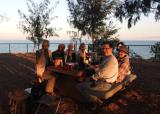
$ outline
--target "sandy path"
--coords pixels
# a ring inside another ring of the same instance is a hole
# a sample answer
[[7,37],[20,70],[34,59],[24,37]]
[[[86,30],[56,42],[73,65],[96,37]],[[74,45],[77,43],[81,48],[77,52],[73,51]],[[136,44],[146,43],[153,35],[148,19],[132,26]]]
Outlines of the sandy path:
[[[30,61],[22,58],[17,57],[14,55],[4,54],[0,54],[0,105],[2,105],[2,112],[5,112],[8,99],[7,98],[8,91],[18,88],[23,88],[30,87],[32,82],[34,78],[34,74],[33,70],[34,66],[33,62]],[[1,114],[1,111],[0,113]]]

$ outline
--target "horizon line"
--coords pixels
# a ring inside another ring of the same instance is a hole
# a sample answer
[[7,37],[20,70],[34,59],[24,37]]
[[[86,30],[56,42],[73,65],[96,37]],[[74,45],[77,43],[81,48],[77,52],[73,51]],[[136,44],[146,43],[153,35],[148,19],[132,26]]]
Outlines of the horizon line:
[[[119,39],[120,41],[160,41],[160,39]],[[30,40],[27,39],[0,39],[0,41],[30,41]],[[72,40],[68,38],[68,39],[46,39],[50,41],[65,41],[65,40]],[[86,40],[84,39],[84,40]],[[83,40],[83,39],[82,40]],[[90,40],[90,39],[89,40]],[[32,41],[31,41],[32,42]]]

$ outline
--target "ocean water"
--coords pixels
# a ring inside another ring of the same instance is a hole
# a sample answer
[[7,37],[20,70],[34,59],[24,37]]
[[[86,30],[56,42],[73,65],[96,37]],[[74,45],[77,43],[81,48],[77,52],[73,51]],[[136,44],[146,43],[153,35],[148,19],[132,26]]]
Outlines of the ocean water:
[[[33,52],[33,46],[34,46],[32,42],[28,40],[0,40],[0,53],[7,53],[11,52],[12,53],[18,53]],[[132,55],[136,55],[135,54],[140,56],[145,59],[150,59],[148,58],[154,57],[154,53],[153,55],[150,51],[151,45],[153,45],[157,42],[160,42],[160,41],[136,41],[124,40],[126,41],[122,41],[127,45],[129,45],[130,53],[131,51]],[[54,41],[50,41],[50,50],[55,51],[57,48],[59,43],[65,43],[65,44],[67,48],[67,44],[71,42],[70,40],[52,40]]]
[[[10,53],[8,52],[15,53],[22,53],[29,52],[33,52],[33,50],[34,46],[32,42],[28,40],[0,40],[0,53]],[[65,43],[66,47],[67,45],[70,41],[68,40],[63,40],[65,41],[59,40],[55,41],[50,41],[50,50],[54,51],[55,50],[57,49],[59,43]],[[35,50],[36,50],[39,48],[36,46]]]
[[135,54],[142,57],[144,59],[148,59],[154,57],[154,55],[155,54],[151,53],[151,46],[155,44],[156,42],[160,42],[160,41],[123,41],[129,46],[130,56],[132,55],[135,56]]

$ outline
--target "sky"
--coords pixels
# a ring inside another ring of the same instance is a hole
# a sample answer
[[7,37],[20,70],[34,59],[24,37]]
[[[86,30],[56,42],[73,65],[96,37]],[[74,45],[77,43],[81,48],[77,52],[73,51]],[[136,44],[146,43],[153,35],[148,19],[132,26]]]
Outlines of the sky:
[[[26,37],[18,28],[18,24],[20,20],[19,17],[17,10],[20,9],[22,12],[27,13],[27,11],[26,0],[0,0],[0,15],[4,15],[9,19],[7,20],[1,20],[0,25],[0,40],[24,40],[27,38]],[[120,29],[117,35],[120,40],[160,40],[160,20],[159,22],[155,22],[153,14],[148,17],[146,17],[142,16],[140,21],[138,21],[138,23],[130,29],[127,28],[127,22],[121,23],[117,21],[114,23],[116,23],[118,28],[120,28]],[[54,20],[53,21],[52,23],[54,27],[56,27],[58,30],[59,37],[54,37],[52,38],[60,40],[63,39],[67,39],[69,38],[69,34],[68,36],[67,31],[71,30],[75,30],[68,24],[67,20],[69,13],[66,0],[59,0],[59,3],[55,9],[54,8],[53,16],[58,16],[58,18]],[[51,0],[51,6],[54,6],[54,3],[57,1],[55,0]],[[42,0],[33,0],[38,3]]]

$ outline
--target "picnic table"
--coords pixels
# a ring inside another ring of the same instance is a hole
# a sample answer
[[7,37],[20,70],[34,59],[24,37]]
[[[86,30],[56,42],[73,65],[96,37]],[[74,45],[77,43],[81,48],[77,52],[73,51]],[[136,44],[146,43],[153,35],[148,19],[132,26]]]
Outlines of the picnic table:
[[[78,91],[76,87],[77,83],[78,83],[75,79],[81,78],[78,75],[79,71],[78,70],[70,69],[69,70],[66,68],[58,68],[50,67],[49,70],[54,72],[55,73],[62,74],[62,78],[63,79],[58,82],[60,82],[59,86],[60,84],[62,88],[63,84],[66,89],[68,86],[68,90],[74,91],[74,89]],[[112,87],[110,89],[106,91],[103,91],[99,94],[102,94],[103,98],[102,96],[102,99],[107,99],[111,97],[119,91],[121,90],[134,81],[137,77],[135,74],[128,74],[125,79],[121,82],[115,83],[113,83]],[[66,82],[62,81],[63,80],[67,81]],[[65,86],[64,82],[65,83],[67,84]],[[75,92],[74,93],[75,95]]]
[[58,78],[56,81],[56,88],[57,86],[59,93],[60,91],[61,96],[64,96],[69,97],[81,103],[85,103],[86,101],[84,97],[81,93],[76,87],[76,85],[80,82],[77,80],[81,77],[78,77],[78,72],[80,71],[69,68],[65,67],[56,68],[52,66],[50,67],[47,68],[49,69],[46,69],[54,73],[55,74],[59,75],[57,76]]
[[64,75],[71,76],[76,76],[78,72],[78,70],[69,69],[64,67],[62,67],[56,68],[52,66],[51,66],[46,69],[52,72]]
[[[52,71],[51,72],[60,74],[59,77],[60,75],[59,79],[56,80],[56,85],[57,85],[60,97],[60,100],[63,96],[68,97],[79,103],[85,104],[89,102],[88,101],[84,95],[83,96],[82,91],[79,91],[76,87],[78,83],[75,79],[78,78],[78,70],[74,70],[73,68],[69,67],[70,68],[64,67],[56,68],[52,66],[47,69],[48,70]],[[118,83],[114,83],[110,89],[106,91],[102,91],[101,93],[103,97],[104,98],[98,98],[101,100],[106,100],[113,96],[115,94],[119,91],[123,89],[126,85],[130,84],[133,80],[135,80],[137,76],[133,74],[128,74],[130,75],[127,75],[124,81]],[[43,97],[38,101],[37,102],[36,101],[37,105],[35,103],[35,108],[34,106],[36,113],[40,108],[41,105],[43,109],[43,105],[44,105],[48,107],[48,109],[52,110],[52,103],[56,102],[50,98],[52,98],[48,96],[44,96],[44,100]],[[49,98],[48,101],[47,102],[46,98]],[[46,110],[45,108],[44,110]],[[58,108],[58,105],[57,106]]]

